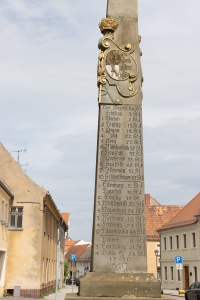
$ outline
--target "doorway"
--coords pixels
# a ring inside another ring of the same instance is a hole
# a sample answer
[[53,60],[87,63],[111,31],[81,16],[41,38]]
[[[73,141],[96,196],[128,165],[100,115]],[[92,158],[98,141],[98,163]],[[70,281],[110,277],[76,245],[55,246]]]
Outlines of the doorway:
[[184,279],[185,277],[184,287],[183,288],[185,289],[189,287],[189,266],[184,266]]

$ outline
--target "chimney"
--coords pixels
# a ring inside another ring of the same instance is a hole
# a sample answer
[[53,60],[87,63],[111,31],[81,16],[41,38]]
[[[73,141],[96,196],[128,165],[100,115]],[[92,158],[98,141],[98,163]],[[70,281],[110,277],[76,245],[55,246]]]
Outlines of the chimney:
[[150,194],[145,194],[145,204],[146,206],[150,206]]

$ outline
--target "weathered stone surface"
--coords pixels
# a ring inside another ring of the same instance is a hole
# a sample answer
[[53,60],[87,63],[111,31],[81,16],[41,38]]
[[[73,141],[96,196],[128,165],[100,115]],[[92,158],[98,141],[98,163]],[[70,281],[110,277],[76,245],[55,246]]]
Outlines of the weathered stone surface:
[[[128,299],[141,300],[145,300],[148,298],[144,297],[127,296],[121,297],[80,297],[76,294],[70,295],[72,294],[66,294],[65,299],[68,300],[74,300],[74,298],[78,298],[78,300],[121,300]],[[162,295],[162,299],[167,300],[172,300],[172,297],[167,297],[169,296]],[[158,300],[158,298],[151,298],[151,300]]]
[[80,280],[80,284],[81,296],[100,297],[123,297],[127,296],[138,297],[147,297],[151,294],[151,297],[160,297],[160,284],[157,282],[155,282],[155,278],[153,274],[137,273],[105,273],[89,272]]
[[107,3],[107,16],[112,16],[116,17],[116,16],[120,15],[124,17],[137,17],[138,12],[138,8],[137,1],[133,0],[108,0]]
[[122,105],[118,106],[114,105],[103,105],[100,107],[99,118],[98,147],[97,160],[96,197],[94,212],[93,243],[92,268],[92,272],[128,272],[141,271],[146,272],[147,268],[146,255],[145,207],[144,198],[144,184],[142,142],[142,115],[140,106]]
[[107,11],[107,16],[110,16],[114,18],[119,24],[119,26],[114,36],[116,43],[120,44],[121,47],[124,43],[124,45],[127,43],[138,43],[138,4],[136,0],[108,0]]

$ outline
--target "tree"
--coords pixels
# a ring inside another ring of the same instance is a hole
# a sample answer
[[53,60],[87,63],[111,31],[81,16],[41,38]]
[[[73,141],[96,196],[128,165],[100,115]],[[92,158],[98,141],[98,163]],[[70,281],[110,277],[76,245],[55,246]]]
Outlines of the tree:
[[65,279],[68,275],[68,262],[65,258],[64,263],[64,277]]

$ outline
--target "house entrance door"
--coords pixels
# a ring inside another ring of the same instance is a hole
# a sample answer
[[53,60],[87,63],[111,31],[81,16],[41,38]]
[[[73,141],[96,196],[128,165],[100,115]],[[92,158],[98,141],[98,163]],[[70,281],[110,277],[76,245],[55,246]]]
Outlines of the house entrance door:
[[185,280],[183,288],[185,289],[189,287],[189,267],[188,266],[184,266],[184,274]]

